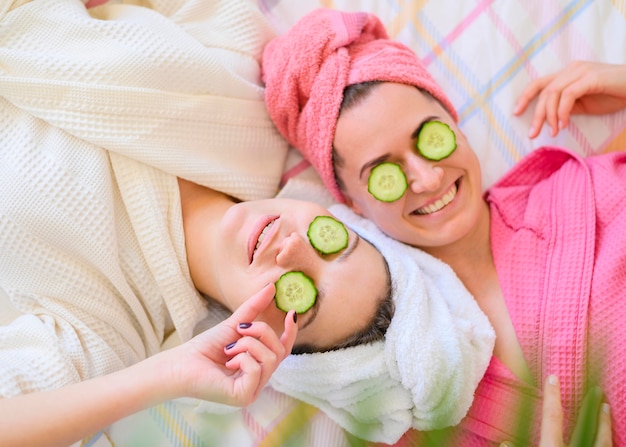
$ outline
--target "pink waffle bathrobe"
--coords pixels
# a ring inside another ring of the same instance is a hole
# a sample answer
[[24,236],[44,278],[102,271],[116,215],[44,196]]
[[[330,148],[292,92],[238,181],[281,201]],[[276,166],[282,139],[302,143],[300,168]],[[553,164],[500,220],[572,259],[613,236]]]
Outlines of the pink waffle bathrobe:
[[[505,439],[521,445],[538,445],[542,386],[548,374],[559,376],[565,414],[564,429],[566,443],[573,428],[582,398],[590,385],[600,384],[611,407],[614,446],[626,446],[626,151],[585,158],[558,148],[541,148],[525,158],[487,192],[486,197],[491,209],[491,240],[495,262],[504,296],[519,340],[536,386],[525,385],[494,357],[476,392],[476,397],[469,413],[445,443],[440,440],[438,445],[471,446],[497,445]],[[408,433],[398,445],[422,445],[416,440],[426,434]],[[530,423],[531,439],[529,443],[520,441],[519,430],[526,421]],[[535,417],[523,416],[522,403],[535,412]]]

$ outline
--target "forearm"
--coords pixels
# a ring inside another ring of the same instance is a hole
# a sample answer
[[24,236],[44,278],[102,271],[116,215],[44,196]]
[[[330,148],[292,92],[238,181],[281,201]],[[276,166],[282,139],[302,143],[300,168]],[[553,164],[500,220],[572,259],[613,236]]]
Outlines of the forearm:
[[126,369],[107,375],[54,390],[23,395],[0,400],[0,445],[7,447],[18,446],[67,446],[94,433],[120,419],[175,396],[162,372],[158,359],[148,359],[140,363]]

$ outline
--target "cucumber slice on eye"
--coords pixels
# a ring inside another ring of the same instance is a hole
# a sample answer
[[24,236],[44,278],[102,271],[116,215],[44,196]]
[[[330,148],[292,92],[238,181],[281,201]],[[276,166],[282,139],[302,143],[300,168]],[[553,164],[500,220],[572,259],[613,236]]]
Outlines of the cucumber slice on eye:
[[330,216],[318,216],[310,223],[307,233],[308,238],[313,247],[322,254],[332,254],[340,251],[347,247],[349,238],[348,232],[343,223]]
[[368,192],[374,196],[377,200],[385,202],[392,202],[401,198],[408,187],[406,177],[401,167],[397,164],[388,162],[384,162],[374,167],[371,171],[368,180]]
[[312,307],[316,300],[318,291],[311,279],[302,272],[298,271],[283,273],[275,284],[276,289],[275,300],[276,306],[282,311],[287,312],[293,308],[297,314],[304,313]]
[[431,121],[424,124],[418,135],[416,145],[419,153],[427,159],[437,161],[445,158],[451,155],[457,147],[455,134],[451,128],[445,123],[438,121]]

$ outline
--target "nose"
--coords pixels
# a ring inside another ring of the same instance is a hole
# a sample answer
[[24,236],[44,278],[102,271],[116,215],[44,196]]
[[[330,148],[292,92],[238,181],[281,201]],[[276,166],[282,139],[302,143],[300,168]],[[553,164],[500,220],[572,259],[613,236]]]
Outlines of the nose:
[[417,193],[436,190],[440,185],[444,173],[442,168],[438,166],[435,162],[427,160],[417,154],[407,159],[406,168],[407,181],[412,192]]
[[276,261],[279,266],[289,270],[302,270],[310,267],[315,260],[316,256],[313,252],[313,248],[307,238],[299,233],[293,232],[284,239],[280,246],[276,257]]

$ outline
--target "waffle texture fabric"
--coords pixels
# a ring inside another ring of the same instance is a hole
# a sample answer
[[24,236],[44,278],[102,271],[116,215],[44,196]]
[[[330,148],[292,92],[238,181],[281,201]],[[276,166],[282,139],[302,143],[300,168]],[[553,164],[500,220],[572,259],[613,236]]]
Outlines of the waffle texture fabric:
[[186,262],[177,175],[244,199],[272,197],[276,192],[287,148],[265,110],[260,79],[260,57],[263,46],[274,34],[254,2],[222,0],[154,1],[149,8],[111,2],[89,10],[79,1],[44,0],[2,4],[0,11],[0,285],[23,316],[0,330],[0,397],[52,388],[123,368],[159,351],[165,338],[176,329],[182,340],[191,338],[196,323],[208,315],[205,302],[192,285]]
[[[505,301],[522,350],[532,376],[533,385],[521,381],[494,356],[476,391],[473,404],[467,416],[450,435],[449,445],[478,446],[497,445],[506,440],[517,445],[539,445],[542,386],[550,373],[559,377],[564,414],[564,433],[571,434],[584,395],[591,386],[600,385],[611,408],[613,446],[626,446],[626,381],[622,378],[626,364],[626,238],[626,152],[617,152],[584,158],[562,148],[546,147],[535,151],[521,161],[488,191],[486,197],[491,209],[491,228],[492,250]],[[530,429],[522,439],[524,425]]]

